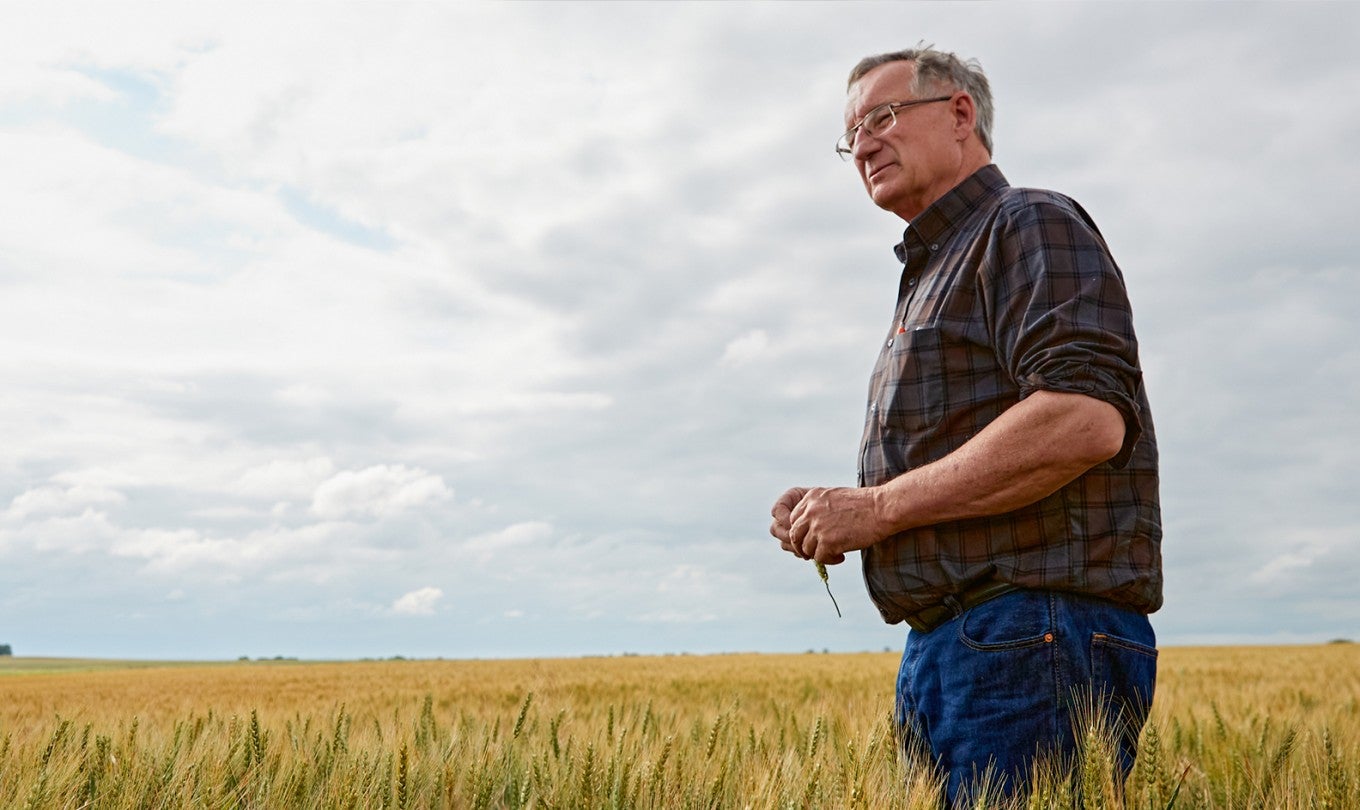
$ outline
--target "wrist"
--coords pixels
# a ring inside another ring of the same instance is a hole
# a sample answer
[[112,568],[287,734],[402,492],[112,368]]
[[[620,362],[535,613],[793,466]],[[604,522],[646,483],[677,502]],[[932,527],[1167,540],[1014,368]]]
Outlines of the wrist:
[[895,497],[893,493],[886,484],[871,488],[870,493],[876,536],[877,540],[885,539],[908,528],[901,513],[900,499]]

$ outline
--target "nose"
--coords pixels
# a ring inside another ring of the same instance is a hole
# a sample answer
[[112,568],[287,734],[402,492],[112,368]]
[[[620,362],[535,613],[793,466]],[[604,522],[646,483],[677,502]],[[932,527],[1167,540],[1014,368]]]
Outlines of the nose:
[[854,160],[861,162],[878,150],[882,145],[879,140],[861,129],[857,134],[854,142],[851,148],[851,153]]

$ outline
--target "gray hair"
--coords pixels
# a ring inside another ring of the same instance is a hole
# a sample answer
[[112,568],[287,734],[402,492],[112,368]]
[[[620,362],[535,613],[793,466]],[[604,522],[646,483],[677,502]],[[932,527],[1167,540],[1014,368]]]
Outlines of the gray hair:
[[977,111],[975,131],[988,153],[992,154],[993,146],[991,133],[994,114],[993,101],[989,83],[977,59],[962,59],[953,53],[936,50],[933,45],[919,43],[916,48],[866,57],[859,62],[851,72],[847,84],[847,89],[873,69],[890,62],[905,61],[915,63],[914,83],[909,90],[914,96],[921,97],[927,93],[945,89],[962,90],[972,97]]

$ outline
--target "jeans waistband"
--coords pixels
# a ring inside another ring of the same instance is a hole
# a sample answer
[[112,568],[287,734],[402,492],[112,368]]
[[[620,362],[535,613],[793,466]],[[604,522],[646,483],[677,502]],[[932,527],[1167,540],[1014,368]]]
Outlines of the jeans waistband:
[[905,621],[911,628],[920,632],[927,633],[975,606],[1008,593],[1020,590],[1018,586],[998,580],[988,580],[964,589],[958,593],[945,597],[940,604],[926,608],[907,617]]

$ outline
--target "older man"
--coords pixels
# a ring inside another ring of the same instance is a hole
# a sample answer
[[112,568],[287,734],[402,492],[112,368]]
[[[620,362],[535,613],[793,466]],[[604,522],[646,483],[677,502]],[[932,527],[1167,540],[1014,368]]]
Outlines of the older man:
[[874,367],[859,458],[859,488],[791,488],[774,503],[771,533],[795,556],[834,565],[860,549],[867,590],[886,622],[910,625],[898,679],[898,716],[906,737],[926,747],[944,769],[951,802],[967,797],[973,780],[989,767],[1013,789],[1024,785],[1035,755],[1075,756],[1074,724],[1093,695],[1118,738],[1120,763],[1126,775],[1154,692],[1156,642],[1147,616],[1162,604],[1157,450],[1123,278],[1094,222],[1074,200],[1054,192],[1011,187],[991,159],[992,100],[987,80],[978,64],[928,47],[865,58],[850,73],[845,132],[835,148],[856,169],[872,202],[908,223],[895,255],[903,267],[892,320]]

